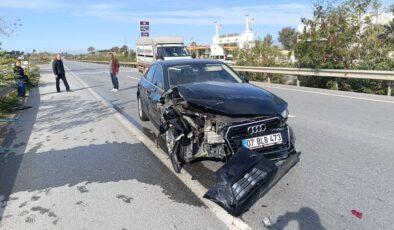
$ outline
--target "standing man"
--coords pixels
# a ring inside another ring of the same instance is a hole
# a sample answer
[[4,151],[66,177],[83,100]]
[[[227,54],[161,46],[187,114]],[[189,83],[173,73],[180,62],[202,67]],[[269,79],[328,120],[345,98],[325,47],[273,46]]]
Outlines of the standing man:
[[117,92],[119,88],[118,73],[119,75],[119,64],[118,60],[114,57],[113,53],[110,53],[109,56],[110,56],[110,60],[109,64],[110,74],[113,86],[113,89],[110,91]]
[[53,70],[54,75],[55,73],[56,79],[56,86],[57,92],[61,92],[60,89],[60,79],[62,80],[66,88],[66,91],[70,92],[71,91],[65,75],[65,72],[63,63],[61,57],[62,56],[58,53],[56,56],[56,58],[53,62],[52,64]]

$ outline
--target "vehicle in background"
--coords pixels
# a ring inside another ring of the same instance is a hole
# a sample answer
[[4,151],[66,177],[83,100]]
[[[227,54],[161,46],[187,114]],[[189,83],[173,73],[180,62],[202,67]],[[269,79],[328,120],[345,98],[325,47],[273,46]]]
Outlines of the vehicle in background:
[[137,39],[136,44],[137,66],[139,72],[144,73],[152,64],[158,60],[163,60],[186,59],[190,59],[191,57],[187,49],[184,44],[182,37],[174,36],[159,36],[161,37],[150,38],[146,37]]

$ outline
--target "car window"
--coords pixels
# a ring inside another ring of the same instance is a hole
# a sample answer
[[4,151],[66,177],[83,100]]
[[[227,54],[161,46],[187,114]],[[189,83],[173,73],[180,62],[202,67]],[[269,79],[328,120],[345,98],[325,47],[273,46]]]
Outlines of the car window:
[[154,65],[150,67],[146,75],[146,78],[149,82],[153,82],[153,78],[155,70],[157,66],[158,65]]
[[163,71],[161,66],[157,65],[156,70],[154,74],[153,81],[152,81],[154,85],[155,85],[160,88],[163,89],[164,84],[163,81]]
[[174,87],[174,86],[183,84],[199,82],[206,82],[210,81],[217,82],[222,82],[241,83],[242,81],[237,75],[237,74],[224,64],[200,63],[193,63],[195,64],[176,65],[168,68],[168,79],[170,88]]
[[157,48],[158,54],[160,58],[160,56],[167,57],[183,57],[190,56],[187,49],[185,47],[181,46],[162,46]]

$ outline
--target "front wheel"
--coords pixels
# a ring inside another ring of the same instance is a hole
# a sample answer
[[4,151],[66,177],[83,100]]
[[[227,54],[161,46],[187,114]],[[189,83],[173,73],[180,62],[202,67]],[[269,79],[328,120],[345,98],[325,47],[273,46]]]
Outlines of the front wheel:
[[138,103],[138,110],[139,118],[143,121],[148,121],[149,119],[146,114],[143,108],[142,103],[140,96],[137,97]]
[[181,150],[180,140],[176,140],[174,128],[173,130],[172,126],[165,134],[166,139],[166,143],[167,151],[170,157],[174,170],[176,173],[180,173],[183,164],[181,159],[179,156],[179,154]]

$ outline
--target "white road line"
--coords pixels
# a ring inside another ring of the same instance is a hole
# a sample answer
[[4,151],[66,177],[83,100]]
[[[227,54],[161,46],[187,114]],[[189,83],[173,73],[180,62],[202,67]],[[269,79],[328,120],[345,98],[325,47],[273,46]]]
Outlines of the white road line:
[[156,144],[152,141],[141,131],[137,128],[131,123],[122,115],[117,111],[110,105],[81,79],[70,69],[66,65],[66,68],[75,78],[82,86],[87,88],[89,92],[105,105],[110,107],[110,109],[114,111],[114,116],[130,131],[134,134],[136,138],[144,144],[162,163],[196,195],[216,216],[220,220],[227,225],[228,229],[252,229],[246,223],[239,218],[234,217],[226,212],[226,211],[215,203],[209,200],[203,198],[203,196],[208,190],[203,186],[196,180],[192,180],[192,176],[184,170],[181,171],[181,173],[174,173],[172,165],[166,153],[160,149],[156,147]]
[[394,101],[390,101],[384,100],[375,99],[359,97],[343,95],[341,95],[329,93],[320,92],[312,91],[297,89],[288,88],[273,86],[262,84],[257,84],[259,85],[267,88],[271,88],[285,90],[301,92],[315,94],[323,95],[328,96],[332,96],[346,98],[361,100],[368,101],[378,102],[385,103],[394,104]]
[[292,115],[288,115],[289,118],[294,118],[296,117]]
[[139,80],[141,79],[136,77],[130,76],[126,76],[134,80]]

